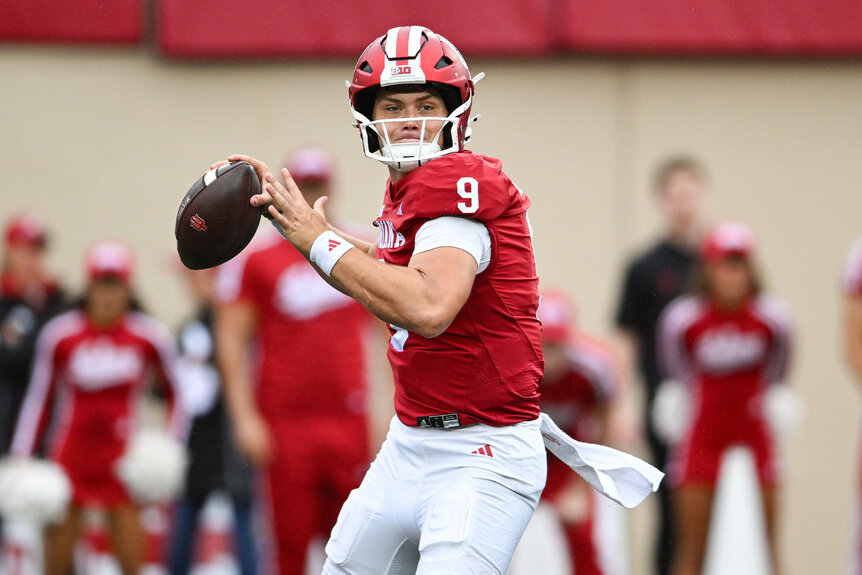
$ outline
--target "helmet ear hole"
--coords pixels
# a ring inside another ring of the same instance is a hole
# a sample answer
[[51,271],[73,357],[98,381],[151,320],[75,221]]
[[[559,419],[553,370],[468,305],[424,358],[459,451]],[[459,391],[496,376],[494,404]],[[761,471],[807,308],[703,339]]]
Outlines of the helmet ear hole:
[[453,62],[451,59],[444,55],[443,54],[434,67],[437,71],[438,70],[447,66],[451,65]]
[[362,71],[366,73],[371,74],[373,73],[373,70],[368,61],[364,61],[358,68]]

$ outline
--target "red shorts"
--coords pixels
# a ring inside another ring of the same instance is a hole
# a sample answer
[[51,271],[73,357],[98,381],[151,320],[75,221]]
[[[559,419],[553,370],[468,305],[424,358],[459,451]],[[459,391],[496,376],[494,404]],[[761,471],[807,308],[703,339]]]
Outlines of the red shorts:
[[274,442],[273,458],[268,469],[268,509],[276,550],[279,575],[303,575],[306,558],[306,551],[311,540],[318,535],[327,538],[350,491],[359,486],[369,465],[368,425],[364,417],[350,416],[306,416],[270,421],[270,428]]
[[90,462],[71,462],[62,460],[58,461],[66,473],[72,486],[72,493],[71,504],[80,507],[89,507],[87,506],[109,508],[132,503],[132,499],[116,472],[116,458],[108,461],[99,461],[99,457]]
[[779,485],[781,477],[780,468],[775,443],[766,423],[759,421],[734,422],[732,428],[725,423],[721,427],[696,421],[686,437],[671,448],[667,468],[669,481],[674,486],[689,484],[704,484],[713,486],[717,484],[722,458],[726,451],[733,447],[747,447],[753,455],[760,484],[765,487]]

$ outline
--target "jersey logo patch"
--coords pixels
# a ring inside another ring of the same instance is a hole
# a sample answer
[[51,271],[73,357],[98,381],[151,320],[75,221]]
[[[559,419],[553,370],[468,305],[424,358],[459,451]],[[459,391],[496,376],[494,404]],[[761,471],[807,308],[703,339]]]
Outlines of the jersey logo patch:
[[487,444],[471,452],[473,454],[486,456],[493,457],[492,449],[490,445]]

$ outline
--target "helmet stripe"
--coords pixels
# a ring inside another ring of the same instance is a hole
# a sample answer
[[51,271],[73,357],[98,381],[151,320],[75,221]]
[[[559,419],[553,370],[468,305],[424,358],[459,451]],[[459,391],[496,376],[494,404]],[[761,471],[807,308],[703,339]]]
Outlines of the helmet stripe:
[[397,41],[400,28],[391,28],[387,33],[384,46],[385,57],[390,60],[394,60],[397,53]]
[[409,50],[409,43],[412,27],[402,27],[398,29],[397,42],[397,50],[394,55],[396,60],[396,65],[407,65],[407,60],[413,53]]

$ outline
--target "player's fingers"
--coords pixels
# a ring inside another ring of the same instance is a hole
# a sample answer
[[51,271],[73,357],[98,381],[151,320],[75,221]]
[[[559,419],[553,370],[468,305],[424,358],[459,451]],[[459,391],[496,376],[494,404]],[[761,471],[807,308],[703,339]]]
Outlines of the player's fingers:
[[289,171],[283,167],[282,172],[286,187],[295,198],[302,198],[301,192],[298,186],[293,179]]
[[262,207],[272,203],[272,198],[271,194],[267,191],[265,185],[261,193],[253,196],[250,199],[250,205],[257,207]]
[[266,183],[266,190],[272,199],[271,204],[273,206],[280,212],[286,212],[293,213],[294,205],[290,202],[290,198],[286,197],[282,190],[277,189],[272,183]]
[[214,163],[210,166],[209,170],[215,169],[224,165],[231,163],[227,160],[221,160]]
[[313,208],[315,212],[325,219],[326,219],[325,209],[325,205],[328,200],[328,196],[322,196],[315,201]]
[[245,161],[252,165],[262,182],[263,182],[265,174],[270,171],[267,165],[263,162],[251,156],[240,154],[233,154],[227,158],[230,162],[241,161]]

